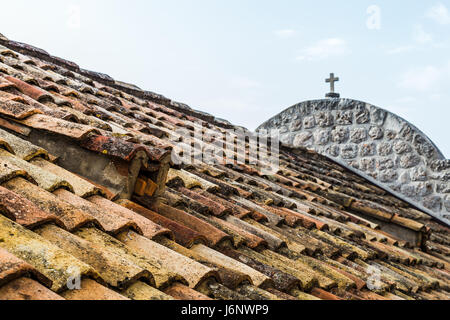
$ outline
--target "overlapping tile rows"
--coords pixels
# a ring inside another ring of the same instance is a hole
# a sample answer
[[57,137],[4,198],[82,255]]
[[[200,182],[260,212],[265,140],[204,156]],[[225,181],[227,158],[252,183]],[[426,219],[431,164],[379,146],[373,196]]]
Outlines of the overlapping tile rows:
[[[107,76],[80,69],[76,64],[51,56],[43,50],[11,41],[0,36],[0,299],[98,299],[102,300],[239,299],[373,299],[378,300],[449,299],[450,273],[448,228],[327,159],[307,150],[281,148],[279,171],[274,174],[263,173],[258,166],[231,161],[229,165],[197,163],[186,165],[169,164],[170,152],[177,141],[177,129],[222,132],[233,125],[156,94],[114,80]],[[82,170],[67,159],[71,149],[86,153],[87,168]],[[214,145],[212,141],[197,141],[203,150]],[[100,164],[102,159],[110,160],[104,168],[90,158],[95,156]]]

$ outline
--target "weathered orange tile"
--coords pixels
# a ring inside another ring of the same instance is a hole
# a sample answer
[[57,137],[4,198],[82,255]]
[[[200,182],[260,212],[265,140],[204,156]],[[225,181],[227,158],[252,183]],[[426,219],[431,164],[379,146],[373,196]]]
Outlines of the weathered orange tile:
[[160,204],[156,209],[158,213],[168,218],[176,221],[194,230],[203,236],[208,240],[211,245],[215,246],[227,240],[231,240],[230,236],[224,232],[214,227],[206,222],[191,215],[186,212],[168,206],[164,204]]
[[14,83],[19,90],[33,99],[37,101],[41,101],[49,97],[48,93],[44,91],[37,87],[33,86],[18,79],[10,76],[5,76],[5,77],[9,82]]
[[5,250],[0,247],[0,287],[5,284],[13,280],[26,275],[30,274],[32,275],[44,284],[51,287],[51,280],[36,270],[34,267]]
[[92,203],[64,189],[60,189],[52,193],[62,200],[85,212],[89,214],[96,219],[105,231],[112,234],[116,234],[125,230],[132,229],[137,231],[142,232],[135,222],[132,220],[104,210]]
[[342,300],[342,299],[335,295],[322,289],[318,288],[314,288],[311,290],[311,294],[323,300]]
[[107,212],[111,212],[115,215],[133,221],[139,227],[143,234],[145,236],[151,239],[155,237],[163,235],[168,235],[170,238],[171,231],[138,214],[135,212],[128,209],[109,200],[99,196],[92,196],[87,199],[92,203],[98,206],[100,210],[104,210]]
[[214,215],[219,217],[230,213],[231,211],[230,209],[224,206],[220,203],[214,201],[193,190],[189,190],[189,189],[182,187],[180,187],[176,189],[186,196],[191,199],[191,202],[196,202],[200,203],[200,205],[207,207],[209,212]]
[[42,224],[54,222],[59,225],[64,225],[57,216],[40,209],[29,200],[5,188],[0,186],[0,211],[6,216],[27,228],[33,228]]
[[3,184],[4,187],[17,194],[31,201],[34,205],[40,209],[56,216],[63,224],[66,229],[73,230],[92,222],[97,223],[93,217],[87,213],[79,209],[60,199],[53,194],[21,178],[17,178]]
[[202,235],[198,232],[183,225],[173,220],[167,218],[135,203],[128,200],[118,200],[117,203],[123,206],[164,227],[172,231],[174,237],[177,242],[178,243],[184,246],[189,247],[196,243],[206,243],[207,241],[206,237]]
[[68,300],[117,300],[115,301],[124,300],[129,300],[129,299],[118,293],[110,289],[109,289],[93,280],[89,279],[84,279],[80,283],[81,287],[80,289],[68,290],[62,293],[61,292],[61,296]]
[[20,123],[32,128],[47,131],[65,136],[73,139],[80,140],[92,133],[98,132],[98,130],[90,126],[85,125],[71,122],[60,119],[55,118],[47,115],[39,114],[35,114],[30,116],[25,119],[21,118]]
[[186,286],[181,284],[176,283],[164,290],[165,293],[173,297],[178,300],[203,300],[201,301],[209,300],[213,300],[208,297]]
[[33,280],[28,278],[19,278],[5,285],[0,287],[0,300],[65,300],[63,298],[52,291]]

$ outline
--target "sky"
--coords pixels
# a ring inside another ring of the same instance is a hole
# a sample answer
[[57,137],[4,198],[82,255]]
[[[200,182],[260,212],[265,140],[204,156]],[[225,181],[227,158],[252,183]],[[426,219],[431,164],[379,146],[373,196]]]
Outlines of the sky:
[[335,86],[342,98],[350,98],[364,101],[386,109],[408,120],[430,137],[446,157],[450,157],[450,0],[432,1],[412,1],[408,0],[384,1],[348,0],[344,1],[262,0],[148,0],[35,1],[15,0],[2,2],[0,14],[0,32],[11,39],[40,47],[52,54],[75,62],[83,68],[108,74],[117,80],[133,83],[143,89],[153,91],[252,130],[265,121],[292,105],[305,100],[324,98],[330,87],[324,81],[332,71],[341,79]]

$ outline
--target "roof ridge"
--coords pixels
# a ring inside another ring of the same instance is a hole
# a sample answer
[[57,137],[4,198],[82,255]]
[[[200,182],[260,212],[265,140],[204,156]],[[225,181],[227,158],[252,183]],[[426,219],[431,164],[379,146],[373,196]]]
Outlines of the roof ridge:
[[229,122],[230,121],[218,118],[208,113],[199,110],[195,110],[183,103],[174,101],[161,94],[146,90],[141,89],[135,85],[126,83],[122,81],[116,80],[104,73],[84,69],[74,62],[55,56],[40,48],[21,42],[11,40],[0,33],[0,44],[8,48],[23,54],[34,57],[78,73],[84,76],[103,84],[125,92],[136,97],[158,103],[175,110],[200,119],[226,129],[230,129],[236,127]]

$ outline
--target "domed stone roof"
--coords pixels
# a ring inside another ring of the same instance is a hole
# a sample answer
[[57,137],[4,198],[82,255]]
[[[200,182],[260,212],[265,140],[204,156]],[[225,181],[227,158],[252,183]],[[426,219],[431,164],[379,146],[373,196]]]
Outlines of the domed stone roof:
[[375,183],[379,186],[410,203],[449,225],[450,221],[450,160],[446,159],[433,142],[411,123],[388,111],[365,102],[349,99],[324,99],[302,102],[289,108],[262,124],[257,130],[266,129],[279,129],[282,143],[291,147],[306,147],[327,156]]

